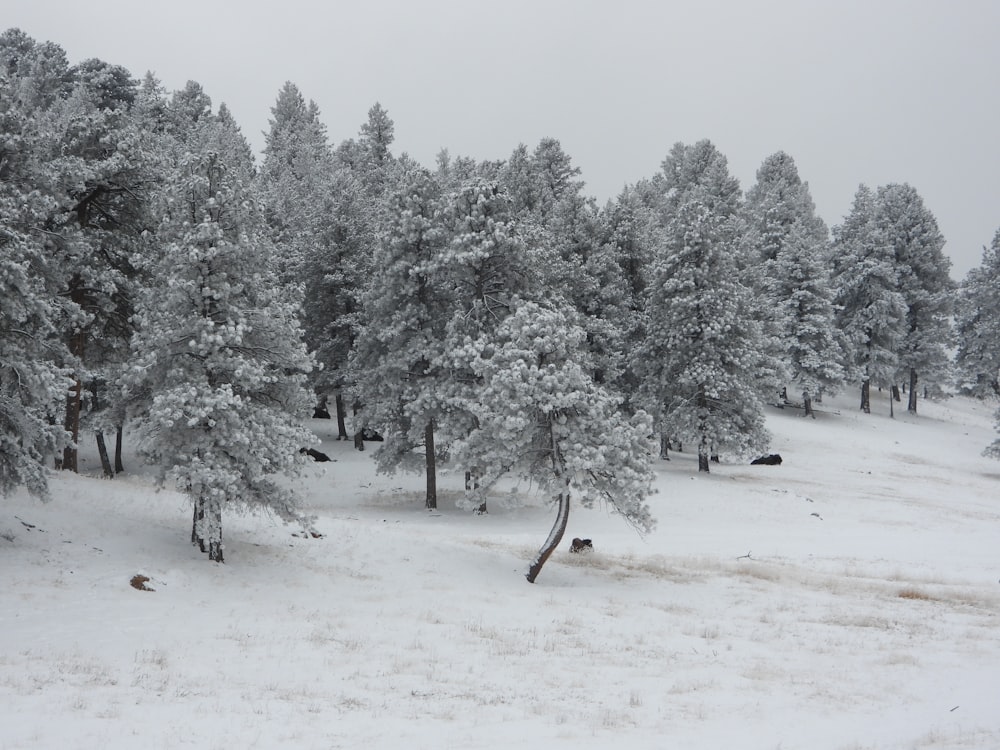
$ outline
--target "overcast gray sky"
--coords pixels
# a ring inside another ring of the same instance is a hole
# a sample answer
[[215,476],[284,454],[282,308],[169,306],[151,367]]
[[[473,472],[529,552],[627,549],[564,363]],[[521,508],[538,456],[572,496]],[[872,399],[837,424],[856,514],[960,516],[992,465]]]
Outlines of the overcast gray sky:
[[439,149],[480,159],[504,159],[519,142],[533,147],[543,136],[557,138],[582,172],[589,192],[603,202],[627,184],[655,174],[673,143],[712,139],[746,190],[763,158],[780,149],[792,154],[820,212],[831,226],[841,222],[860,182],[873,186],[906,181],[918,189],[946,237],[956,280],[977,264],[1000,224],[1000,3],[995,0],[796,0],[688,2],[565,0],[398,0],[313,3],[302,0],[169,0],[0,0],[0,28],[19,27],[37,40],[61,44],[72,63],[94,56],[126,67],[138,76],[150,69],[170,91],[196,79],[217,104],[225,101],[256,150],[261,148],[272,104],[286,79],[319,105],[332,142],[355,136],[373,102],[381,102],[396,123],[396,149],[431,167]]

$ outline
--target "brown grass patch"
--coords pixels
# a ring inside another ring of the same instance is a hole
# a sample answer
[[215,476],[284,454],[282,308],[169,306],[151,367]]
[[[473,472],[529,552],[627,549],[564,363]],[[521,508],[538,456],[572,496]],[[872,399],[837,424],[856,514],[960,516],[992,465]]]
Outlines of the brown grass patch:
[[896,595],[900,598],[912,600],[932,601],[936,598],[916,588],[908,587],[899,591]]

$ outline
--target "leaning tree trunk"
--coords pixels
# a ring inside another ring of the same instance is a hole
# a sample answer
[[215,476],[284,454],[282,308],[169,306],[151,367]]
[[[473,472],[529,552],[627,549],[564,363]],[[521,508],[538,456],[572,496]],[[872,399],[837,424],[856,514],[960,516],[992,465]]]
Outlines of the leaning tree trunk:
[[436,461],[434,439],[434,423],[432,419],[425,427],[426,479],[426,496],[425,507],[428,509],[437,509],[436,481]]
[[548,537],[533,560],[526,575],[528,583],[534,583],[542,568],[553,552],[557,548],[563,537],[567,527],[570,502],[569,482],[568,478],[565,482],[564,491],[558,495],[558,509],[556,519]]
[[918,380],[916,368],[911,368],[910,372],[909,383],[908,406],[908,412],[915,414],[917,413],[917,382]]
[[96,441],[104,477],[110,479],[115,477],[115,473],[112,466],[103,432],[99,428],[96,432]]
[[124,472],[124,468],[122,459],[123,439],[123,425],[118,425],[116,429],[115,448],[114,469],[116,474]]
[[861,410],[866,414],[870,413],[870,380],[868,379],[863,381],[861,389]]
[[803,400],[804,416],[809,416],[815,419],[815,415],[812,406],[812,400],[809,391],[803,391]]

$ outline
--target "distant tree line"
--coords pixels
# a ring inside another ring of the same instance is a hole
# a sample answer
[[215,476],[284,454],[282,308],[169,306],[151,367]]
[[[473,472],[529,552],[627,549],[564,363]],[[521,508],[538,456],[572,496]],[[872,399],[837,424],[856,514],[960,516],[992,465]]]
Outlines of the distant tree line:
[[[414,468],[427,475],[426,506],[437,507],[436,466],[443,460],[467,475],[465,506],[484,513],[490,488],[504,475],[526,476],[546,488],[559,508],[556,525],[528,574],[532,581],[565,529],[571,497],[585,504],[605,502],[638,528],[648,529],[652,457],[682,445],[696,452],[703,472],[715,456],[750,457],[767,449],[764,404],[797,406],[809,417],[823,397],[849,386],[860,390],[860,409],[871,410],[871,386],[905,396],[913,414],[921,396],[951,388],[983,398],[1000,396],[1000,233],[962,285],[951,282],[942,233],[916,190],[907,184],[860,187],[844,223],[828,231],[792,158],[781,151],[765,159],[745,194],[711,141],[674,145],[656,174],[629,187],[603,206],[585,194],[579,172],[556,139],[516,147],[505,161],[479,161],[442,152],[431,169],[393,151],[394,123],[377,103],[354,138],[331,144],[317,106],[289,82],[278,92],[260,165],[225,105],[217,107],[195,81],[169,94],[150,73],[139,81],[123,68],[94,59],[71,66],[62,48],[12,29],[0,34],[0,492],[22,485],[45,498],[48,456],[60,469],[77,470],[77,445],[92,433],[108,478],[121,471],[124,427],[136,430],[142,454],[193,501],[192,540],[214,560],[223,561],[222,508],[264,506],[308,524],[272,475],[293,472],[313,438],[302,422],[314,406],[330,405],[343,440],[373,429],[385,438],[374,457],[382,471]],[[113,457],[104,436],[116,436]]]

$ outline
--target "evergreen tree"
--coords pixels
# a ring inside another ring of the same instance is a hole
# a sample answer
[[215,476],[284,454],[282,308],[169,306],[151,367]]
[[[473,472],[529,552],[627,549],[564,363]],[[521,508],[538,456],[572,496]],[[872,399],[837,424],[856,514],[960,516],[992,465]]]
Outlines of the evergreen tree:
[[833,259],[834,285],[837,290],[838,326],[847,337],[851,348],[849,355],[849,375],[861,380],[861,410],[870,412],[870,386],[887,387],[892,384],[899,364],[898,351],[905,334],[907,303],[899,289],[898,268],[892,248],[877,229],[875,194],[862,184],[856,193],[851,211],[840,226],[834,228]]
[[903,335],[898,344],[898,376],[908,383],[908,411],[916,414],[918,375],[928,379],[945,380],[948,374],[951,319],[955,286],[950,277],[950,261],[943,253],[944,241],[933,215],[925,206],[917,191],[908,184],[890,184],[877,191],[875,232],[892,254],[897,272],[897,287],[906,307]]
[[788,367],[790,377],[801,389],[805,414],[812,415],[812,395],[836,391],[844,381],[845,347],[835,327],[833,296],[826,264],[829,236],[825,223],[818,217],[807,184],[801,181],[793,159],[782,151],[766,159],[758,170],[756,183],[747,193],[743,214],[743,242],[750,255],[748,260],[759,296],[761,318],[775,339],[776,353]]
[[1000,398],[1000,230],[994,236],[991,246],[983,249],[982,261],[979,267],[971,269],[960,287],[956,309],[955,324],[957,343],[955,358],[959,389],[964,393],[980,398]]
[[163,246],[154,270],[154,284],[144,299],[137,316],[139,330],[133,339],[134,363],[131,373],[132,390],[151,394],[151,402],[138,419],[145,436],[142,453],[160,468],[161,481],[170,480],[194,502],[192,540],[214,561],[223,562],[222,508],[267,508],[286,520],[301,520],[293,496],[268,477],[294,471],[301,458],[299,448],[315,440],[300,424],[311,402],[303,383],[312,364],[302,343],[296,305],[275,282],[275,271],[260,215],[244,177],[249,165],[224,162],[223,156],[242,152],[237,143],[219,152],[211,148],[235,135],[212,117],[200,117],[188,137],[189,151],[181,155],[163,204],[164,221],[158,232]]
[[759,322],[752,317],[748,291],[737,279],[735,255],[724,226],[726,222],[698,199],[690,199],[681,205],[667,229],[667,243],[657,258],[647,306],[648,328],[646,340],[637,347],[634,368],[641,379],[638,398],[656,417],[662,433],[698,445],[699,470],[708,472],[710,456],[723,448],[742,455],[762,451],[768,442],[757,378],[769,372]]
[[485,486],[508,472],[537,484],[557,503],[557,516],[551,532],[530,565],[526,578],[533,583],[553,550],[557,547],[567,527],[572,494],[585,508],[602,501],[640,530],[648,531],[654,524],[645,500],[650,491],[652,472],[649,466],[651,421],[642,411],[629,420],[622,416],[621,400],[593,382],[585,341],[586,333],[558,311],[542,305],[514,299],[509,314],[494,331],[466,343],[464,357],[483,384],[471,409],[478,427],[453,446],[457,459],[475,465]]
[[[374,275],[363,301],[363,320],[352,355],[351,366],[359,400],[365,405],[364,421],[379,430],[385,439],[375,455],[380,471],[423,468],[426,476],[426,508],[437,508],[435,427],[443,418],[440,390],[445,374],[433,362],[441,355],[449,293],[441,285],[439,257],[450,238],[445,226],[439,185],[426,173],[417,173],[410,185],[396,197],[392,225],[385,243],[376,256]],[[424,464],[419,468],[414,451],[423,448]]]

